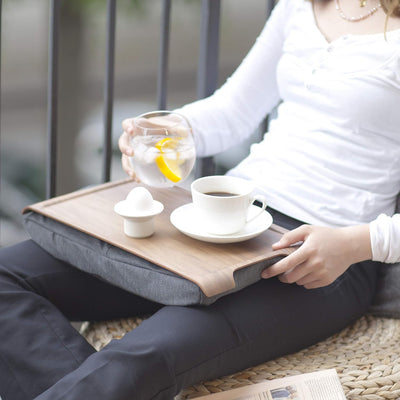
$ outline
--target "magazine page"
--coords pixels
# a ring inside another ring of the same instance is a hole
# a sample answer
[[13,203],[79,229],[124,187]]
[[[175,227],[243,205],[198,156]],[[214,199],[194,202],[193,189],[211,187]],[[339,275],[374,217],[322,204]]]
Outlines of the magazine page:
[[226,391],[205,396],[199,397],[196,400],[346,400],[339,378],[335,369],[329,369],[320,371],[293,376],[285,378],[277,379]]

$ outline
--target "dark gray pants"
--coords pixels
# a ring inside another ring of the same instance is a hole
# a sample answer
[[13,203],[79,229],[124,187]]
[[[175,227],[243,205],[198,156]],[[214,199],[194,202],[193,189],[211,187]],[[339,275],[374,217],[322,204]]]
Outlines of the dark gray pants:
[[[308,346],[340,330],[363,314],[368,308],[374,294],[377,268],[371,261],[355,265],[328,287],[312,290],[279,282],[276,278],[261,281],[239,292],[225,297],[208,307],[162,306],[111,286],[50,256],[30,240],[12,247],[0,249],[0,395],[3,400],[92,400],[129,400],[170,399],[184,387],[199,381],[222,376]],[[100,352],[96,352],[70,324],[69,320],[98,320],[148,314],[153,316],[120,340],[114,340]],[[296,221],[286,220],[286,226],[291,227],[298,225]]]

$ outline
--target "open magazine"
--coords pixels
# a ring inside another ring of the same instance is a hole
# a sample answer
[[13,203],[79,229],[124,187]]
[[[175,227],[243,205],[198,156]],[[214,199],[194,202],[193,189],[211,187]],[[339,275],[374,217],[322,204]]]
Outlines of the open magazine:
[[200,397],[195,400],[346,400],[346,398],[337,373],[335,369],[328,369],[315,372],[302,374],[263,382],[256,384],[209,395]]

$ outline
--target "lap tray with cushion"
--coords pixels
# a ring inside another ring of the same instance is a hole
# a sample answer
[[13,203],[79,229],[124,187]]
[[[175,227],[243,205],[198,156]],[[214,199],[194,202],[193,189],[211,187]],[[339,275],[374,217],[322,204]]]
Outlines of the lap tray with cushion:
[[163,304],[175,305],[210,304],[222,296],[241,289],[259,280],[262,270],[288,254],[291,250],[285,249],[273,252],[271,245],[278,240],[284,231],[281,227],[274,225],[257,237],[242,243],[220,244],[202,242],[186,236],[177,230],[169,221],[169,216],[175,208],[191,201],[190,192],[177,187],[159,190],[149,188],[154,198],[164,203],[165,210],[156,220],[156,233],[149,238],[137,239],[128,237],[123,233],[122,218],[113,212],[113,205],[126,197],[130,190],[137,185],[129,179],[98,186],[41,202],[25,208],[25,228],[35,242],[55,257],[111,283],[134,293]]

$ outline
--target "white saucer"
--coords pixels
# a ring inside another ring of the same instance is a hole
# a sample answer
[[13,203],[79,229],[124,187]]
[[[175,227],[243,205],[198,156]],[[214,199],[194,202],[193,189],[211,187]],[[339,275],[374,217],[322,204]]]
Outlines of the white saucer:
[[[197,214],[193,203],[189,203],[177,208],[171,213],[170,218],[171,223],[180,231],[190,237],[203,241],[214,243],[233,243],[248,240],[257,236],[269,228],[272,224],[273,220],[271,215],[266,211],[262,212],[259,216],[249,222],[237,233],[228,235],[217,235],[208,233],[202,228],[201,223]],[[259,207],[252,205],[251,207],[255,209],[255,211],[259,210]]]

